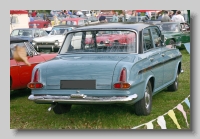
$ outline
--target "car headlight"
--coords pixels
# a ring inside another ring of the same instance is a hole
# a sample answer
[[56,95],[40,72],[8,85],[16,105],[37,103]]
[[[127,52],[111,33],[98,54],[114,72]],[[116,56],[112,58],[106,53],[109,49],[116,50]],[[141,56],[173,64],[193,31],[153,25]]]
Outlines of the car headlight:
[[106,39],[105,44],[109,44],[110,42],[111,41],[107,40]]
[[54,44],[55,46],[59,46],[59,41],[56,40]]
[[36,44],[35,40],[34,42],[33,40],[32,45],[35,46]]

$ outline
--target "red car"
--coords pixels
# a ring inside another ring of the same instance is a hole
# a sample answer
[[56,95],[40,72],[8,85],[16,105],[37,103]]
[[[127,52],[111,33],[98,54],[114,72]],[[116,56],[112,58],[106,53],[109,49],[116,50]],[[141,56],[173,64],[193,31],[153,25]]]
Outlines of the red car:
[[[12,90],[23,89],[27,87],[27,85],[31,80],[32,73],[32,69],[38,64],[42,62],[44,62],[54,58],[57,54],[56,53],[52,54],[41,54],[37,52],[34,48],[28,41],[28,40],[17,39],[15,38],[11,38],[10,41],[10,89]],[[18,62],[13,58],[13,54],[16,45],[21,46],[25,46],[27,52],[28,62],[32,65],[30,66],[27,65],[23,62]]]
[[35,28],[33,27],[40,28],[47,28],[52,25],[51,24],[49,21],[39,20],[35,20],[30,22],[29,23],[29,28]]
[[[136,40],[132,39],[135,38],[134,34],[133,33],[129,33],[125,31],[121,32],[122,31],[99,31],[98,36],[97,35],[96,39],[98,46],[111,46],[114,44],[112,43],[123,45],[127,45],[132,43]],[[91,40],[93,39],[91,38],[87,38],[85,43],[87,44],[94,43]]]

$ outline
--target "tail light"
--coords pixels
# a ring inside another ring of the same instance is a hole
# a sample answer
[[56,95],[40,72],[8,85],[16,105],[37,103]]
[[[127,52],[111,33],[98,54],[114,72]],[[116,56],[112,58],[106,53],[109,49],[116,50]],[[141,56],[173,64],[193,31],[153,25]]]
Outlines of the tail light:
[[39,78],[40,74],[39,76],[40,73],[38,69],[37,69],[34,74],[33,82],[30,82],[27,86],[28,88],[33,89],[39,89],[43,88],[43,84],[39,82]]
[[123,68],[120,74],[120,78],[118,83],[115,83],[113,87],[116,89],[129,89],[130,88],[130,84],[126,82],[127,80],[127,72],[125,68]]
[[35,82],[31,82],[26,86],[30,89],[39,89],[43,88],[43,84],[41,83]]

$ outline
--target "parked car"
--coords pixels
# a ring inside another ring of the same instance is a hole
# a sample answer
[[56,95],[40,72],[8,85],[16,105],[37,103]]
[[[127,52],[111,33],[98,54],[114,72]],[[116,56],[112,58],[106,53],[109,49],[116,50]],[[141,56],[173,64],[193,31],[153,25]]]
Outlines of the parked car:
[[98,18],[94,16],[90,16],[88,17],[84,15],[83,15],[79,17],[86,19],[88,24],[86,25],[95,24],[99,23],[99,22]]
[[51,31],[48,35],[49,36],[46,36],[38,38],[33,39],[33,43],[32,43],[35,48],[38,52],[58,52],[59,49],[62,44],[63,41],[65,37],[66,33],[76,28],[76,27],[64,25],[57,25],[59,26],[54,26]]
[[92,11],[90,10],[82,10],[80,11],[84,14],[82,15],[86,15],[88,17],[93,16],[91,15]]
[[18,38],[24,40],[28,40],[31,44],[33,40],[35,38],[46,36],[48,36],[48,34],[45,30],[37,28],[18,28],[20,29],[15,29],[11,32],[10,37],[13,38]]
[[71,25],[80,26],[84,26],[89,24],[87,20],[87,19],[82,18],[78,17],[80,18],[67,18],[63,19],[60,23],[62,25]]
[[143,21],[145,17],[146,16],[129,16],[127,20],[127,22],[143,22]]
[[43,28],[41,29],[46,28],[48,28],[46,27],[51,26],[51,23],[49,21],[39,20],[33,20],[35,21],[30,21],[29,24],[29,28]]
[[[160,29],[155,25],[140,23],[131,24],[119,23],[103,23],[103,24],[92,26],[81,27],[68,33],[62,46],[58,53],[57,57],[54,59],[36,66],[33,71],[31,82],[28,84],[28,88],[32,89],[31,94],[28,99],[39,104],[51,104],[50,111],[52,108],[55,114],[60,114],[68,112],[73,104],[126,104],[133,105],[136,115],[148,115],[151,113],[152,103],[152,96],[164,89],[167,88],[171,91],[176,91],[178,88],[178,78],[181,71],[182,55],[178,49],[174,48],[169,48],[164,45],[164,35],[161,35]],[[108,32],[104,36],[104,41],[100,43],[97,42],[99,35],[102,31]],[[113,36],[112,31],[119,31],[120,33]],[[119,40],[121,35],[124,35],[124,40]],[[80,35],[79,39],[75,39]],[[109,41],[111,37],[113,41]]]
[[[26,40],[15,38],[10,38],[10,89],[13,90],[22,89],[27,88],[27,84],[31,81],[32,69],[38,64],[49,60],[55,57],[57,55],[55,54],[42,54],[38,53],[30,43]],[[27,52],[28,62],[32,65],[30,66],[27,65],[23,62],[18,62],[13,58],[13,54],[15,50],[15,46],[17,45],[21,47],[24,46],[25,46]]]
[[160,29],[163,35],[164,33],[166,41],[165,43],[167,44],[165,45],[179,45],[179,47],[182,43],[184,45],[186,43],[190,43],[190,25],[187,23],[170,22],[163,22],[159,24],[156,24]]

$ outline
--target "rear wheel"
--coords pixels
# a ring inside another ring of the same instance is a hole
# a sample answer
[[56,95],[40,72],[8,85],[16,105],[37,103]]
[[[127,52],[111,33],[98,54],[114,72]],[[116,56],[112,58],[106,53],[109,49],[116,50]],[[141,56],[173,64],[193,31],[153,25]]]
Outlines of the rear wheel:
[[146,87],[145,91],[144,96],[140,101],[136,102],[134,106],[135,108],[135,114],[138,115],[149,115],[151,113],[152,101],[152,89],[150,81],[149,81]]
[[178,90],[178,75],[179,77],[178,73],[179,72],[177,72],[175,80],[172,85],[171,84],[168,88],[169,91],[174,91]]
[[69,112],[71,108],[71,105],[69,104],[56,104],[54,108],[53,109],[54,113],[57,114],[61,114]]

